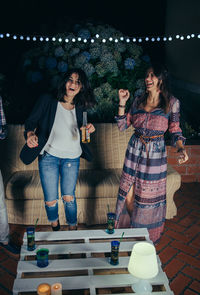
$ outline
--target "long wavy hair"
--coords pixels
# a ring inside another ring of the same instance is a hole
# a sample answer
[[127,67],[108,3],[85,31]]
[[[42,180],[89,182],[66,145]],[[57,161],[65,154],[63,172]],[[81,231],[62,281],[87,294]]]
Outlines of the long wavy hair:
[[77,74],[82,86],[78,94],[76,94],[73,100],[73,104],[79,106],[88,107],[88,108],[93,106],[95,104],[95,100],[93,92],[91,88],[87,77],[85,73],[82,69],[76,68],[74,68],[69,70],[65,73],[61,82],[58,88],[58,90],[57,99],[60,101],[65,102],[64,97],[66,94],[66,84],[73,73]]
[[[159,96],[160,100],[159,107],[162,108],[165,113],[168,113],[169,111],[169,102],[171,95],[169,80],[169,73],[166,67],[160,63],[154,62],[148,68],[146,73],[151,69],[152,69],[154,74],[158,79],[158,85],[160,92]],[[148,91],[146,91],[143,96],[142,96],[140,101],[140,105],[145,106],[146,106],[147,103]]]

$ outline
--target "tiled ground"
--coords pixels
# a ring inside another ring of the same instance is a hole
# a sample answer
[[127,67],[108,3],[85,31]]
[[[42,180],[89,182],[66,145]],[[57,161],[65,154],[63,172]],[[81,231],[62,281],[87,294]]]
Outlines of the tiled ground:
[[[157,251],[162,262],[164,271],[165,271],[170,281],[170,285],[175,295],[191,295],[200,294],[200,212],[200,183],[183,183],[179,191],[175,195],[175,201],[178,208],[178,213],[175,218],[166,221],[165,231],[160,242],[157,246]],[[0,247],[0,295],[5,295],[12,294],[12,288],[16,273],[17,265],[19,256],[9,257],[7,253]],[[21,243],[25,227],[20,225],[11,225],[11,230],[12,238],[20,243]],[[39,226],[37,230],[50,230],[50,226]],[[97,226],[94,228],[100,228],[103,226]],[[82,225],[80,229],[84,228]]]

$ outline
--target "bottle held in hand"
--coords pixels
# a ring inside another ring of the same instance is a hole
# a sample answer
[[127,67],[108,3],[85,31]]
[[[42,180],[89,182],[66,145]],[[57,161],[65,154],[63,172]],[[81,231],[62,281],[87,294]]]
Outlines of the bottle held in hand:
[[83,112],[83,125],[81,130],[82,132],[82,142],[85,143],[89,143],[90,141],[90,135],[87,128],[86,129],[87,121],[87,112]]

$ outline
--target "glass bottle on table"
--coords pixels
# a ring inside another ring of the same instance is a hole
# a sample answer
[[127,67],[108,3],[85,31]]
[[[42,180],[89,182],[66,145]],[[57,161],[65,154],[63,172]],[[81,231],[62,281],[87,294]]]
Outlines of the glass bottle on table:
[[90,141],[90,135],[88,129],[86,128],[87,124],[87,112],[83,112],[83,125],[81,130],[82,132],[82,143],[89,143]]

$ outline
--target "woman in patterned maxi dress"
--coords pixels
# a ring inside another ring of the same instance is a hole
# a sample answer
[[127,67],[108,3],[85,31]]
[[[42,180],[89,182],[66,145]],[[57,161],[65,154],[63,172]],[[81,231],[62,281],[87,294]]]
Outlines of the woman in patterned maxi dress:
[[179,124],[179,100],[174,97],[168,92],[167,85],[167,71],[163,66],[154,64],[148,69],[145,80],[146,92],[142,97],[136,97],[128,113],[125,114],[125,105],[130,95],[128,90],[119,89],[119,112],[116,121],[121,132],[132,125],[135,131],[129,141],[127,149],[121,178],[116,207],[116,218],[115,227],[118,228],[130,227],[135,228],[147,228],[149,232],[150,238],[154,243],[158,242],[163,231],[166,213],[166,187],[167,165],[167,158],[164,134],[168,129],[171,136],[171,141],[172,145],[177,147],[177,153],[179,164],[184,163],[188,158],[187,154],[184,148],[184,143],[185,139],[182,134]]

